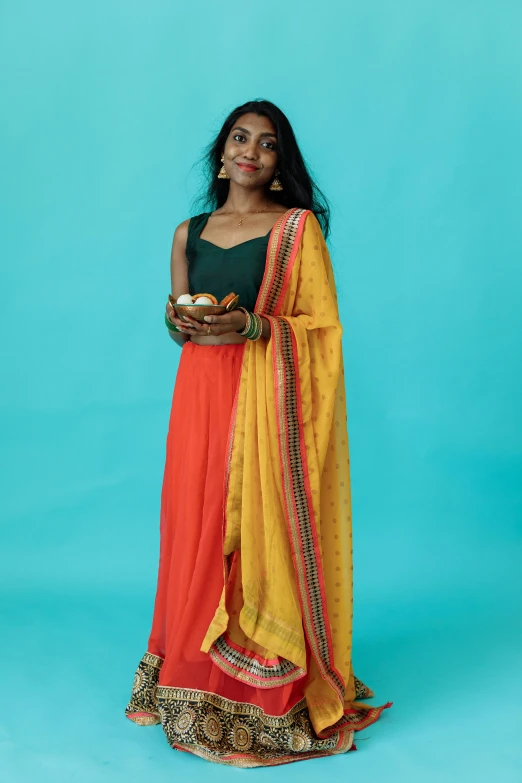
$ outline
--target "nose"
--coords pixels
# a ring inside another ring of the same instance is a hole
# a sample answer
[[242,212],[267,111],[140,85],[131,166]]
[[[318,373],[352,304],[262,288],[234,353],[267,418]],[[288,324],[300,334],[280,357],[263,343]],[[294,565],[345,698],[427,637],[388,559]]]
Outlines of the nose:
[[243,154],[246,159],[251,160],[256,160],[258,156],[257,151],[257,145],[254,140],[250,140],[245,146],[243,150]]

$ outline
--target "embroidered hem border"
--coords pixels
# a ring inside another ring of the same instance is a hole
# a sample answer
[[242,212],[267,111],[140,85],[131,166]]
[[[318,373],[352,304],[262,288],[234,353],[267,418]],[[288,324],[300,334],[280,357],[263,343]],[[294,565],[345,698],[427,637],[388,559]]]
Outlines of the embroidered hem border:
[[348,751],[353,745],[354,729],[340,729],[326,739],[319,739],[313,730],[304,698],[283,716],[273,716],[265,714],[262,709],[254,705],[231,701],[215,694],[195,690],[158,686],[157,699],[163,727],[169,744],[176,749],[189,751],[210,761],[242,767],[270,766],[318,756],[331,755]]
[[[287,713],[281,716],[266,715],[261,708],[251,704],[231,701],[216,694],[196,690],[157,685],[163,659],[148,652],[141,659],[136,674],[130,702],[126,710],[127,716],[140,725],[150,725],[161,722],[169,744],[176,749],[190,752],[210,761],[241,767],[267,766],[288,763],[298,760],[342,753],[355,748],[353,744],[354,731],[362,729],[375,722],[386,707],[371,708],[354,705],[331,730],[329,737],[321,738],[316,735],[311,724],[305,700],[301,700]],[[372,691],[355,677],[357,698],[368,696]]]
[[285,764],[303,760],[318,758],[330,755],[334,755],[356,750],[356,746],[353,742],[353,732],[347,732],[343,737],[343,741],[336,749],[331,751],[309,752],[299,756],[295,755],[283,755],[276,758],[268,758],[262,759],[246,755],[244,756],[225,756],[217,758],[214,754],[210,753],[199,746],[176,744],[172,745],[173,748],[180,751],[189,752],[199,757],[211,762],[242,768],[252,768],[264,766],[273,766]]
[[214,663],[227,674],[234,678],[259,688],[274,688],[293,682],[305,676],[305,670],[285,659],[277,659],[271,666],[269,661],[262,662],[257,656],[250,654],[235,645],[228,638],[224,633],[216,641],[209,650],[209,654]]
[[141,725],[152,725],[159,722],[160,716],[155,694],[161,668],[163,664],[163,659],[150,653],[146,652],[139,664],[135,674],[131,696],[125,712],[130,719]]

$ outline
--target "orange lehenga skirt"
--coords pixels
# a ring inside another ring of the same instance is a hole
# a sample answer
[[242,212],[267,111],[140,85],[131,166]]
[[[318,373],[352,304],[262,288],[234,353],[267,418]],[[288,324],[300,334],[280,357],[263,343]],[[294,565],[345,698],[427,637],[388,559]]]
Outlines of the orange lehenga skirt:
[[[244,345],[200,346],[189,342],[183,347],[174,392],[168,433],[161,505],[159,573],[152,626],[147,651],[137,669],[131,699],[125,712],[131,720],[142,725],[161,723],[169,742],[174,748],[191,752],[210,760],[240,766],[270,765],[354,750],[353,732],[347,728],[321,740],[313,731],[303,697],[303,679],[273,688],[258,688],[229,676],[200,648],[221,597],[223,586],[223,515],[225,463],[232,408],[240,375]],[[374,693],[356,679],[357,698],[371,697]],[[369,710],[365,726],[377,719],[383,707]]]

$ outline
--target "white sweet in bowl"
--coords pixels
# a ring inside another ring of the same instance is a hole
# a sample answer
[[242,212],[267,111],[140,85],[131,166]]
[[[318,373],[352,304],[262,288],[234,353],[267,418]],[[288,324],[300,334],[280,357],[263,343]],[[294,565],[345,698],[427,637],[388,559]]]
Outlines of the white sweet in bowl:
[[176,302],[177,304],[184,305],[191,305],[193,304],[193,300],[191,295],[187,293],[179,296]]

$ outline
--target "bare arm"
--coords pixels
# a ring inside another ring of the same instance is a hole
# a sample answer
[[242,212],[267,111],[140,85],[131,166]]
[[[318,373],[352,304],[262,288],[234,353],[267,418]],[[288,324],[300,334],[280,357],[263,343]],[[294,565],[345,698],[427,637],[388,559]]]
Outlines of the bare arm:
[[[176,300],[181,294],[189,292],[188,271],[188,263],[186,253],[189,219],[179,225],[175,230],[172,244],[170,268],[171,274],[171,293]],[[178,345],[182,346],[189,338],[188,333],[169,331],[170,336]],[[183,323],[177,318],[171,304],[167,303],[166,310],[169,320],[179,328],[183,329]]]

